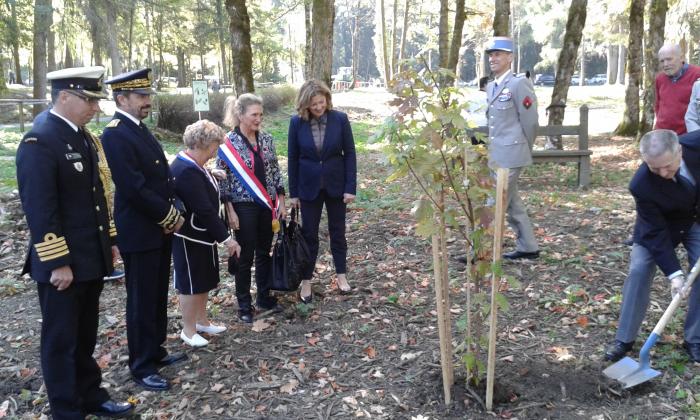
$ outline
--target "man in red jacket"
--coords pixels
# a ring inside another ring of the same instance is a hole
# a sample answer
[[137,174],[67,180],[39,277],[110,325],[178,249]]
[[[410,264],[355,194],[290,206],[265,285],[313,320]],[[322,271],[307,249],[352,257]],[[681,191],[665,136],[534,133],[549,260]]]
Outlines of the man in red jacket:
[[655,82],[655,101],[656,129],[669,129],[674,131],[679,135],[686,133],[687,131],[684,119],[688,105],[693,84],[700,76],[700,67],[685,63],[682,51],[678,44],[665,45],[658,51],[658,59],[662,72],[657,75]]

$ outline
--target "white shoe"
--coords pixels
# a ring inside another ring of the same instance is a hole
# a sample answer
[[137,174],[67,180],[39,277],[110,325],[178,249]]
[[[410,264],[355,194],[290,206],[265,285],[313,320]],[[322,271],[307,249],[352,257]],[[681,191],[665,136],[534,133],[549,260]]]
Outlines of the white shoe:
[[188,338],[185,334],[183,330],[180,335],[180,338],[187,344],[193,347],[202,347],[207,345],[208,344],[208,340],[204,339],[203,337],[196,333],[190,338]]
[[207,326],[198,324],[196,324],[196,331],[210,334],[215,335],[223,332],[227,330],[227,326],[211,324]]

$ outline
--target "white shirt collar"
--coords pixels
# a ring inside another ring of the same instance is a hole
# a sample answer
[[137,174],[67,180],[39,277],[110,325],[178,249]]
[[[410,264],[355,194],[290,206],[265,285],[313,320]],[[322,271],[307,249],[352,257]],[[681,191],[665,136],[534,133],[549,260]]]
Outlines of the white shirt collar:
[[499,87],[501,84],[508,75],[510,75],[511,71],[512,70],[509,70],[507,71],[499,77],[495,79],[495,82]]
[[52,109],[49,110],[50,113],[58,117],[64,121],[77,133],[79,130],[78,126],[60,114],[55,111],[53,107]]
[[138,126],[140,126],[140,120],[139,120],[130,114],[117,108],[116,111],[117,112],[127,117]]

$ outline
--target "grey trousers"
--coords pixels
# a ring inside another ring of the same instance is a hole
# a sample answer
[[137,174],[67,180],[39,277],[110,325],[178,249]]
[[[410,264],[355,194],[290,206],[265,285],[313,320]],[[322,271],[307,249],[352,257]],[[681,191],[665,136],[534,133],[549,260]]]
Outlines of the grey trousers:
[[526,208],[519,195],[518,185],[518,181],[522,168],[509,168],[507,200],[507,221],[516,234],[516,250],[523,252],[534,252],[538,250],[538,245],[536,240],[531,222],[528,216]]
[[[641,325],[649,306],[651,285],[655,275],[657,266],[651,253],[644,247],[636,243],[634,243],[631,251],[629,272],[623,287],[623,297],[616,339],[626,343],[633,342],[639,333]],[[690,343],[700,343],[700,288],[698,279],[694,284],[688,299],[688,311],[685,322],[684,329],[685,340]],[[693,266],[700,253],[700,226],[696,223],[692,227],[683,244],[688,253],[689,265]],[[669,302],[663,302],[661,307],[665,307]]]

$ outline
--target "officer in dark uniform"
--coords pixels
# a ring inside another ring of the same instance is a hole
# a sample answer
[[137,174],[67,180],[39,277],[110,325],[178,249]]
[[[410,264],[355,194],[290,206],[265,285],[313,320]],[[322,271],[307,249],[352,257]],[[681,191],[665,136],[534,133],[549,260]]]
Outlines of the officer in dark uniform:
[[106,390],[100,387],[101,371],[92,355],[96,344],[100,295],[103,287],[103,277],[113,269],[113,259],[118,253],[115,243],[116,231],[111,223],[99,170],[99,156],[83,127],[99,109],[99,99],[107,97],[102,91],[103,66],[64,69],[46,74],[51,83],[53,107],[41,122],[25,135],[18,148],[16,162],[19,191],[30,232],[29,250],[23,271],[36,280],[42,317],[41,336],[41,365],[53,419],[84,419],[86,414],[116,417],[128,416],[135,408],[129,403],[117,403],[111,400]]
[[180,227],[185,220],[174,206],[174,183],[166,157],[161,146],[141,120],[147,116],[151,108],[151,69],[144,69],[119,75],[105,82],[111,86],[117,110],[103,132],[102,141],[116,189],[114,215],[117,228],[120,232],[118,242],[125,266],[127,293],[127,329],[129,353],[129,366],[134,380],[146,389],[160,391],[169,389],[170,383],[158,373],[158,368],[186,359],[184,353],[168,354],[163,345],[166,340],[167,326],[167,310],[172,242],[172,233]]

